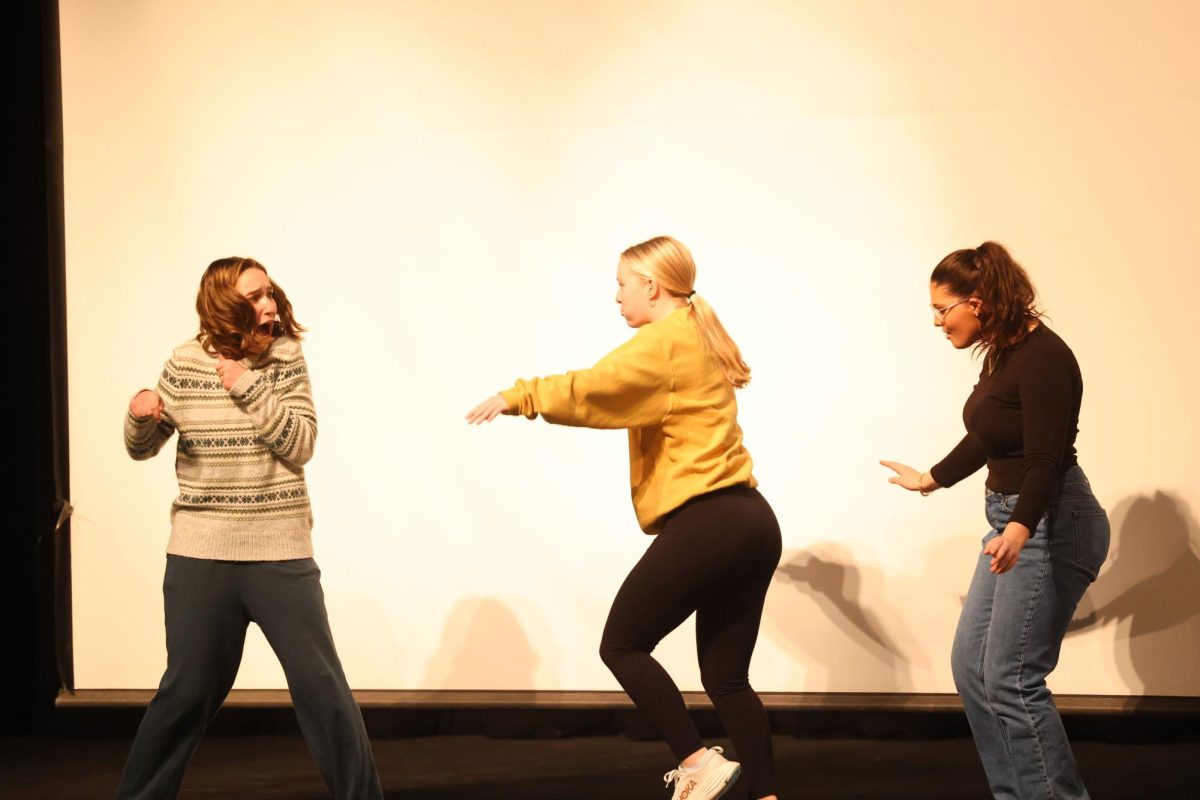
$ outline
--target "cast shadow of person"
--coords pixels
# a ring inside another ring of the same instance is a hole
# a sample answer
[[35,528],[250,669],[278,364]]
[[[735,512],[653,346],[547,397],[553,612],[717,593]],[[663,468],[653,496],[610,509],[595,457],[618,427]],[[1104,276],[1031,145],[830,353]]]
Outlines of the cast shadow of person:
[[[774,577],[795,591],[767,606],[772,629],[783,634],[783,642],[802,660],[815,660],[824,665],[827,671],[826,690],[838,691],[894,691],[910,691],[913,685],[911,667],[915,655],[918,662],[924,661],[919,646],[898,616],[884,609],[882,603],[875,607],[864,599],[864,592],[877,596],[885,580],[879,571],[857,565],[847,548],[831,543],[820,543],[806,550],[785,552]],[[841,636],[820,635],[818,624],[797,624],[805,615],[803,597],[814,602],[829,625],[834,626]]]
[[493,597],[471,597],[458,601],[447,619],[440,645],[427,666],[424,686],[438,689],[492,690],[534,689],[540,659],[520,618],[508,605]]
[[1139,495],[1122,501],[1110,512],[1113,534],[1108,565],[1083,598],[1067,635],[1109,624],[1116,624],[1116,660],[1122,679],[1133,692],[1146,696],[1193,696],[1200,692],[1200,560],[1200,530],[1182,500],[1160,491],[1151,496]]

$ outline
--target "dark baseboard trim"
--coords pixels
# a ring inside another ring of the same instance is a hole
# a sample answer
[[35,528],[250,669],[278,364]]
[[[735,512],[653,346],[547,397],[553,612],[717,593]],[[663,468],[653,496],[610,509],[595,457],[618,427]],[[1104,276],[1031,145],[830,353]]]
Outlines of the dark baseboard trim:
[[[625,710],[634,708],[625,693],[605,691],[462,691],[440,690],[358,690],[353,694],[363,708],[581,709]],[[862,712],[867,711],[957,712],[962,709],[958,696],[950,694],[881,693],[760,693],[765,706],[772,711],[794,710]],[[1075,714],[1200,714],[1200,696],[1055,695],[1055,701],[1061,712]],[[87,689],[60,692],[55,703],[58,708],[97,708],[144,707],[154,695],[154,690]],[[223,705],[233,708],[283,708],[292,705],[287,690],[233,690]],[[684,698],[689,708],[712,708],[708,698],[701,692],[684,692]]]

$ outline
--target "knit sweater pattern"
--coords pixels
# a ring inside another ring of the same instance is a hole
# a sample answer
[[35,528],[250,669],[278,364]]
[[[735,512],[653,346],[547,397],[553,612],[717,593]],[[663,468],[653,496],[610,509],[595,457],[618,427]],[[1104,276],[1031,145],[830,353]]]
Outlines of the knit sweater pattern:
[[262,353],[240,361],[246,370],[227,391],[216,371],[217,360],[192,339],[176,348],[164,366],[156,387],[165,407],[160,421],[126,414],[124,435],[127,452],[136,460],[150,459],[178,432],[175,467],[180,492],[172,506],[168,554],[204,559],[238,561],[272,561],[312,557],[312,514],[302,467],[312,456],[317,427],[307,367],[298,341],[281,336]]

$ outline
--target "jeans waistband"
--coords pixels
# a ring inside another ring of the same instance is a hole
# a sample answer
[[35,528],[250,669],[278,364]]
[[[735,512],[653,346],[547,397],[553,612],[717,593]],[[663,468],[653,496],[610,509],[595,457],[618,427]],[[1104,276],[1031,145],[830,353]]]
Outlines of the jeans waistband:
[[1060,481],[1060,485],[1072,485],[1079,484],[1090,485],[1089,481],[1081,467],[1077,465],[1068,468],[1063,474]]

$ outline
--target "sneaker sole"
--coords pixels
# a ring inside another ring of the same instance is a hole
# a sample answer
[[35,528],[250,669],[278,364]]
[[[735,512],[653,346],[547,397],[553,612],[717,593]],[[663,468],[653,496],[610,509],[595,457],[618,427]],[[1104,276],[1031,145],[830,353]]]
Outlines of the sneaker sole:
[[740,776],[741,766],[738,764],[728,777],[724,785],[717,794],[713,795],[711,800],[718,800],[730,791]]

